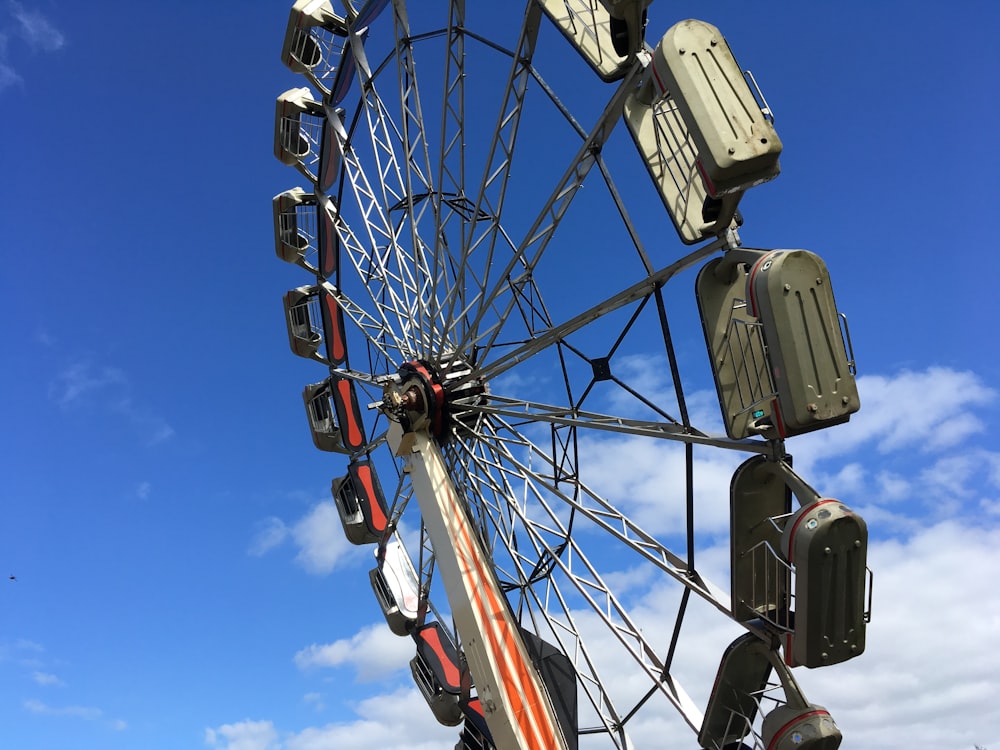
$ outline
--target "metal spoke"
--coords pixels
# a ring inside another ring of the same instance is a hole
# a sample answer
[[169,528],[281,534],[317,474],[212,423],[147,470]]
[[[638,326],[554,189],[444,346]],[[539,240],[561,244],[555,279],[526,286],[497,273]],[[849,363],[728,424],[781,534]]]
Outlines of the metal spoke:
[[[515,477],[528,494],[518,503],[510,493],[501,495],[497,502],[506,502],[504,512],[516,518],[517,526],[530,541],[532,554],[528,556],[508,544],[503,550],[516,566],[521,589],[530,588],[532,582],[530,572],[542,556],[554,566],[590,608],[603,619],[609,629],[638,664],[658,680],[664,693],[694,729],[700,725],[701,715],[684,690],[665,670],[665,663],[608,586],[560,517],[559,510],[550,504],[550,498],[555,498],[572,508],[724,612],[728,614],[723,598],[694,571],[685,568],[683,560],[658,543],[609,503],[588,488],[581,486],[583,502],[557,489],[551,480],[514,456],[511,445],[528,450],[532,456],[552,467],[552,460],[508,424],[500,430],[488,428],[487,440],[477,439],[474,445],[486,447],[494,458],[484,468],[491,473],[502,472]],[[544,578],[546,587],[557,591],[555,579],[550,575]],[[550,540],[554,537],[563,541],[568,550],[556,549]],[[565,607],[565,599],[559,594],[559,603]],[[550,624],[555,613],[547,612]],[[564,616],[572,616],[567,606]],[[535,515],[542,510],[542,519]],[[494,555],[501,551],[494,547]]]

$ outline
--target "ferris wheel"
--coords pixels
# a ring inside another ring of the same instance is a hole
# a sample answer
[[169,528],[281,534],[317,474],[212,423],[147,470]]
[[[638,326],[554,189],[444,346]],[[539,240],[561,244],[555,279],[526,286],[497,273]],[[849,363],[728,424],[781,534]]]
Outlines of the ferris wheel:
[[[805,697],[791,670],[839,663],[861,654],[870,611],[866,524],[843,503],[820,494],[793,470],[786,439],[847,421],[859,405],[849,338],[822,259],[809,251],[750,249],[741,244],[739,202],[746,191],[777,176],[781,141],[754,77],[740,69],[721,31],[704,21],[680,20],[653,44],[646,36],[649,0],[530,0],[520,9],[488,3],[298,0],[291,10],[281,58],[304,82],[276,99],[275,154],[304,180],[273,198],[276,253],[303,270],[303,284],[284,295],[290,347],[319,368],[302,395],[314,445],[345,457],[331,488],[347,538],[374,551],[369,583],[390,630],[414,641],[413,678],[439,722],[459,727],[459,749],[642,748],[633,738],[665,715],[680,716],[701,748],[836,749],[841,734],[828,711]],[[699,521],[703,504],[721,508],[730,555],[719,586],[704,576],[701,553],[712,534]],[[724,647],[685,666],[693,620],[732,627]],[[719,398],[709,417],[690,398],[706,384]]]

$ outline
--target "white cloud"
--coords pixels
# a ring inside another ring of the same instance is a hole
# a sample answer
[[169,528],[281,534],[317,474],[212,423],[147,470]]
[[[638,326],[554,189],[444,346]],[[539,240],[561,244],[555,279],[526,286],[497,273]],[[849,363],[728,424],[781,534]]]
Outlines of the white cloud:
[[[858,498],[872,534],[868,561],[874,572],[874,618],[868,630],[866,653],[850,662],[819,670],[795,670],[809,700],[827,706],[845,734],[845,747],[905,747],[915,750],[1000,745],[1000,717],[989,702],[1000,689],[1000,662],[994,656],[993,642],[1000,631],[1000,597],[992,583],[1000,577],[1000,529],[995,527],[1000,501],[1000,452],[968,444],[983,428],[996,393],[973,374],[939,368],[862,380],[863,409],[872,412],[866,422],[857,415],[848,426],[789,440],[799,473],[818,489]],[[683,455],[676,445],[666,441],[588,436],[581,444],[581,465],[600,490],[648,530],[671,535],[683,521]],[[449,746],[456,734],[426,720],[431,715],[405,675],[399,692],[372,696],[352,706],[359,718],[286,733],[280,750],[408,748]],[[704,707],[723,648],[743,630],[696,597],[691,597],[673,670],[699,707]],[[382,678],[404,668],[413,651],[408,639],[395,639],[381,622],[333,643],[308,646],[294,656],[300,669],[351,666],[361,680]],[[679,602],[679,584],[627,558],[606,555],[603,545],[600,558],[619,567],[604,577],[630,603],[635,622],[659,649],[668,644]],[[729,481],[736,464],[746,455],[697,448],[696,495],[699,530],[727,531]],[[650,685],[598,617],[588,610],[575,615],[609,687],[638,701]],[[695,737],[662,697],[652,699],[628,726],[636,747],[691,748]],[[724,543],[698,551],[699,571],[717,584],[729,582],[729,548]],[[304,527],[324,528],[319,506],[294,526],[303,556],[308,545]],[[919,393],[937,400],[918,413]],[[332,539],[342,541],[342,531],[333,514]],[[589,553],[598,536],[579,538]]]
[[53,674],[40,671],[34,671],[31,678],[38,684],[44,686],[64,686],[65,684],[59,677]]
[[888,471],[882,471],[877,474],[875,478],[877,483],[878,495],[883,502],[890,503],[908,496],[912,490],[911,482],[906,478],[896,473]]
[[321,645],[313,644],[297,652],[294,658],[296,665],[301,669],[348,666],[354,668],[358,680],[365,682],[379,680],[405,667],[415,653],[413,639],[396,636],[390,631],[385,622],[367,626],[348,638]]
[[[872,624],[868,627],[866,652],[852,661],[823,669],[794,671],[809,700],[827,707],[845,735],[844,747],[904,747],[914,750],[972,747],[975,742],[991,748],[1000,737],[1000,717],[991,702],[1000,687],[1000,661],[995,656],[994,641],[1000,629],[1000,595],[992,583],[1000,577],[1000,528],[983,528],[946,522],[923,529],[907,539],[872,542],[868,562],[875,574]],[[743,631],[697,599],[689,603],[673,671],[701,709],[705,705],[723,648]],[[637,698],[645,691],[636,666],[622,659],[614,638],[589,612],[576,618],[611,690]],[[628,728],[635,746],[677,750],[692,747],[693,736],[670,707],[655,697]],[[659,583],[647,589],[632,611],[650,642],[664,644],[670,635],[677,603],[676,585]],[[729,550],[718,546],[701,552],[702,572],[711,577],[724,577]]]
[[292,537],[299,549],[296,559],[308,572],[318,574],[329,574],[345,555],[351,551],[351,545],[347,540],[334,502],[330,500],[316,504],[309,513],[294,524],[291,530]]
[[[1000,740],[1000,713],[995,712],[991,697],[1000,691],[1000,663],[995,656],[994,641],[1000,629],[1000,596],[993,584],[1000,576],[1000,530],[946,522],[921,529],[909,537],[871,542],[868,562],[875,572],[873,620],[868,629],[866,652],[854,660],[821,670],[795,669],[795,675],[809,699],[828,708],[844,734],[844,747],[905,747],[909,750],[992,747]],[[397,690],[360,699],[350,705],[357,718],[280,733],[271,722],[242,722],[206,732],[210,746],[228,750],[419,750],[452,746],[458,730],[438,726],[407,674]],[[695,597],[689,605],[673,670],[699,707],[704,707],[723,648],[743,630]],[[301,666],[361,666],[365,658],[374,658],[384,640],[408,644],[405,653],[384,656],[386,666],[404,667],[412,649],[407,639],[395,639],[381,623],[335,643],[303,649],[296,657]],[[577,619],[593,655],[603,663],[607,687],[638,700],[650,684],[631,661],[621,658],[616,639],[590,612],[579,612]],[[627,726],[635,747],[686,750],[695,744],[695,736],[663,698],[655,695]],[[644,585],[634,570],[620,574],[630,587],[643,588],[632,612],[651,641],[665,648],[673,623],[680,587],[659,577]],[[700,551],[701,570],[710,577],[726,577],[729,549],[723,545]],[[581,748],[598,747],[583,741]]]
[[[928,513],[933,520],[941,520],[956,512],[991,511],[1000,501],[1000,453],[983,447],[970,450],[965,444],[982,430],[997,393],[973,373],[932,366],[922,371],[904,371],[891,376],[871,375],[859,379],[863,409],[847,424],[793,438],[786,443],[799,474],[822,494],[841,498],[867,516],[903,524]],[[646,530],[657,534],[676,530],[684,523],[684,460],[682,447],[669,441],[625,436],[609,436],[591,430],[580,442],[580,463],[584,480]],[[729,524],[729,482],[736,466],[748,456],[736,452],[695,448],[695,498],[697,527],[705,533],[726,533]],[[696,392],[689,398],[693,424],[715,426],[718,408],[712,393]],[[651,373],[645,357],[625,358],[621,371],[647,387],[660,387],[663,374]],[[917,500],[920,513],[906,500]]]
[[[585,480],[591,482],[598,493],[610,500],[649,533],[675,532],[683,526],[686,510],[685,499],[685,462],[684,449],[671,441],[633,437],[593,438],[581,440],[579,465],[585,469]],[[747,456],[731,451],[696,451],[694,464],[697,522],[702,529],[718,532],[727,528],[729,520],[729,483],[734,470]]]
[[271,720],[253,721],[249,720],[205,730],[205,741],[208,746],[220,750],[440,750],[445,747],[452,747],[458,738],[459,728],[444,727],[437,723],[419,692],[413,687],[401,687],[392,692],[360,700],[351,705],[356,719],[301,729],[296,732],[279,732]]
[[[997,473],[1000,468],[1000,454],[979,449],[966,451],[955,455],[946,455],[936,460],[920,473],[919,478],[923,491],[960,500],[971,499],[981,488],[1000,489],[1000,484],[997,480]],[[975,489],[969,484],[976,484]]]
[[258,523],[258,530],[252,540],[248,551],[250,555],[258,557],[281,545],[287,538],[290,532],[285,523],[277,517],[269,517]]
[[271,516],[260,521],[248,547],[248,554],[260,557],[281,545],[290,538],[297,550],[294,560],[310,574],[327,575],[346,561],[360,559],[364,552],[362,548],[351,544],[347,539],[335,504],[332,499],[315,503],[306,514],[294,522],[288,523],[279,518]]
[[434,719],[423,698],[414,687],[405,687],[385,695],[380,695],[362,700],[353,706],[358,720],[304,729],[289,737],[285,743],[284,750],[408,750],[438,750],[453,746],[458,738],[459,728],[441,726]]
[[798,457],[808,455],[812,460],[827,459],[845,454],[872,443],[881,454],[904,450],[931,453],[954,447],[972,435],[980,433],[986,429],[981,417],[983,409],[996,400],[997,391],[985,385],[976,374],[942,367],[930,367],[921,371],[904,371],[890,376],[864,375],[857,379],[862,406],[846,426],[837,426],[795,438],[790,442]]
[[640,565],[625,571],[613,571],[602,576],[609,589],[615,592],[620,598],[631,592],[642,590],[650,584],[650,580],[655,574],[655,570],[650,566],[644,566]]
[[322,712],[326,706],[322,694],[315,692],[311,692],[303,695],[303,700],[306,704],[311,706],[318,712]]
[[231,724],[225,724],[213,729],[206,729],[204,740],[209,747],[221,750],[278,750],[281,746],[278,740],[278,733],[271,721],[257,721],[245,720]]
[[[994,641],[1000,629],[1000,596],[992,582],[1000,578],[1000,560],[995,551],[1000,543],[1000,528],[984,529],[947,522],[923,529],[906,540],[873,542],[868,560],[875,573],[873,619],[867,634],[867,651],[857,659],[827,669],[794,671],[809,699],[828,708],[845,734],[845,747],[905,747],[915,750],[970,747],[976,742],[991,748],[1000,736],[1000,716],[990,702],[1000,688],[1000,663],[995,656]],[[700,707],[704,706],[723,647],[742,631],[696,599],[686,617],[674,670]],[[692,737],[669,707],[646,713],[629,729],[636,746],[678,750],[692,746]],[[652,586],[633,612],[652,642],[666,642],[675,615],[676,586]],[[611,687],[639,696],[636,667],[614,658],[616,650],[611,634],[595,630],[593,617],[578,618],[588,629],[590,648],[602,658]],[[728,566],[728,549],[720,547],[702,552],[703,572],[714,578]]]
[[[890,376],[874,375],[859,377],[862,407],[847,424],[789,439],[787,449],[794,455],[796,471],[821,493],[846,501],[864,516],[877,535],[876,523],[896,534],[904,527],[914,532],[927,519],[932,523],[958,515],[975,515],[1000,503],[1000,452],[989,445],[990,437],[980,437],[994,413],[998,393],[974,373],[933,366],[922,371],[903,371]],[[970,447],[971,438],[977,437],[978,445]]]
[[1000,559],[995,552],[1000,542],[1000,528],[979,528],[946,522],[922,530],[906,540],[876,543],[870,549],[870,565],[875,572],[873,619],[868,631],[866,653],[854,661],[799,676],[810,693],[810,698],[829,707],[853,747],[895,746],[923,750],[951,747],[972,747],[975,742],[988,747],[1000,740],[1000,718],[991,699],[1000,689],[1000,663],[995,654],[995,639],[1000,630],[1000,597],[993,583],[1000,577]]
[[[611,374],[635,391],[648,398],[650,394],[665,394],[672,398],[673,389],[666,361],[663,356],[657,358],[650,355],[623,355],[612,358],[611,365]],[[613,413],[628,416],[645,416],[646,408],[629,393],[620,386],[609,381],[606,388],[600,389]],[[672,400],[667,411],[677,419],[676,405]],[[666,404],[658,404],[662,408]]]
[[[905,521],[900,515],[914,516],[911,498],[920,502],[920,515],[930,512],[937,521],[964,507],[991,509],[1000,501],[1000,452],[984,447],[969,450],[968,439],[985,431],[991,408],[997,401],[997,392],[974,373],[941,367],[930,367],[917,371],[903,371],[890,375],[869,375],[858,378],[862,407],[849,423],[792,438],[785,445],[794,456],[797,472],[820,493],[844,499],[865,514]],[[684,462],[682,449],[677,443],[588,431],[581,441],[580,465],[585,480],[647,530],[659,533],[674,529],[683,521]],[[727,531],[729,480],[736,466],[748,456],[737,452],[695,448],[696,521],[700,529],[711,532]],[[629,356],[616,361],[616,371],[643,392],[672,392],[664,370],[648,357]],[[693,425],[710,433],[722,430],[715,392],[697,391],[687,395]],[[616,388],[604,396],[613,413],[635,408],[636,401]]]
[[858,383],[862,401],[862,410],[853,418],[855,422],[850,432],[862,432],[877,441],[879,450],[885,452],[914,446],[927,451],[951,447],[973,434],[983,431],[985,427],[974,411],[994,401],[998,393],[985,385],[975,373],[940,367],[930,367],[922,371],[905,371],[889,377],[873,375],[860,377]]

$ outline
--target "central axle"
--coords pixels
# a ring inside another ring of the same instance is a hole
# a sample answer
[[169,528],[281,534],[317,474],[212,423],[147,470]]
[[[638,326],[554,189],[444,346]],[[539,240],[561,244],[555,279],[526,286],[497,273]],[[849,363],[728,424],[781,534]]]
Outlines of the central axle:
[[472,416],[472,407],[485,403],[488,392],[487,383],[481,378],[475,377],[472,365],[464,357],[452,356],[435,364],[425,360],[413,360],[402,365],[383,391],[382,409],[394,420],[399,422],[405,432],[424,430],[441,442],[446,442],[451,427],[457,423],[467,423]]

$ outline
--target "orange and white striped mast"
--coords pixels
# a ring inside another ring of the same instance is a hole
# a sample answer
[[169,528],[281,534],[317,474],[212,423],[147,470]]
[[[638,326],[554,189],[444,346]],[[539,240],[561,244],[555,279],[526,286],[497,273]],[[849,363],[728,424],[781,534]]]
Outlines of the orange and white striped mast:
[[524,645],[519,628],[464,505],[448,473],[439,444],[433,433],[446,395],[431,383],[429,377],[418,384],[408,381],[387,388],[383,409],[396,416],[405,411],[407,419],[391,422],[387,437],[391,450],[404,461],[434,550],[435,564],[445,588],[463,650],[496,747],[514,750],[568,750],[568,745],[544,683]]

